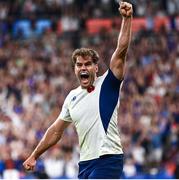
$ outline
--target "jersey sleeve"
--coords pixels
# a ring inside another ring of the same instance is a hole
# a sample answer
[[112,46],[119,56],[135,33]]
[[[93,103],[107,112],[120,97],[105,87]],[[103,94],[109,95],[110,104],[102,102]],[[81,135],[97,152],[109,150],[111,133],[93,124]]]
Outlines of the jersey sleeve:
[[70,94],[66,97],[66,98],[62,107],[62,109],[60,113],[58,118],[68,122],[72,122],[72,121],[69,110],[69,106]]

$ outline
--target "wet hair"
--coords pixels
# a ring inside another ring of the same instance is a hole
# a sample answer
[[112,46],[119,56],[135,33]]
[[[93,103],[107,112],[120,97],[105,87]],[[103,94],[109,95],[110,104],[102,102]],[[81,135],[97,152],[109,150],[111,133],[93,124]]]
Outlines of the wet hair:
[[91,57],[91,58],[93,62],[93,63],[97,64],[99,60],[99,55],[95,50],[87,48],[79,48],[81,49],[76,49],[72,54],[71,63],[72,61],[72,67],[74,68],[76,61],[78,56],[80,56],[84,58],[88,56]]

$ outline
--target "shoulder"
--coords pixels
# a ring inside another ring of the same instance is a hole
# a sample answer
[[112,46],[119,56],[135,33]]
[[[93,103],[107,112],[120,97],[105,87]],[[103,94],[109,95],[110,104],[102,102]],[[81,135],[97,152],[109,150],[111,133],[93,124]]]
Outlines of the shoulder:
[[80,92],[81,92],[81,87],[79,85],[77,88],[73,89],[69,92],[68,96],[72,96]]
[[65,100],[67,102],[69,102],[73,100],[74,97],[75,99],[75,97],[81,90],[80,86],[76,88],[71,90],[68,94]]
[[121,80],[116,77],[110,68],[100,77],[99,77],[102,83],[102,86],[104,86],[104,85],[113,87],[120,88],[123,81],[123,79],[121,79]]
[[118,82],[122,82],[123,80],[122,78],[121,80],[116,77],[110,68],[106,70],[106,72],[102,75],[98,77],[99,82],[101,79],[101,81],[105,79],[106,78],[110,78],[110,79],[115,81]]
[[99,82],[104,80],[107,75],[109,70],[105,71],[100,77],[99,75],[96,81]]

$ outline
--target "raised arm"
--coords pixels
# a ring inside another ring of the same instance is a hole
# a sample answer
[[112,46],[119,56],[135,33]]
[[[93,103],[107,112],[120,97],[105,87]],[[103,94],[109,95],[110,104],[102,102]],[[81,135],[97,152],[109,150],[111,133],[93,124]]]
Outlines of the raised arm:
[[119,34],[117,43],[117,47],[115,51],[112,56],[110,64],[110,68],[116,77],[121,80],[122,78],[123,80],[124,72],[124,68],[127,51],[131,40],[131,27],[133,11],[132,6],[130,3],[125,2],[121,2],[120,5],[119,9],[120,13],[122,16],[122,20],[121,29]]
[[34,170],[35,164],[36,166],[36,161],[41,154],[42,154],[48,149],[57,143],[60,139],[62,135],[64,130],[70,123],[71,122],[68,122],[61,120],[57,118],[57,119],[47,130],[45,134],[35,149],[25,162],[24,161],[23,165],[26,170]]

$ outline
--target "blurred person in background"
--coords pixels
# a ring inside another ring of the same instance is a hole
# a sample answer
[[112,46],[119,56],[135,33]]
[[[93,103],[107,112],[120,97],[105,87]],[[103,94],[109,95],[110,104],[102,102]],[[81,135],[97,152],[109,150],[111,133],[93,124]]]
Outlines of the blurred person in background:
[[[45,173],[51,178],[76,178],[78,173],[79,147],[75,129],[72,124],[66,129],[60,142],[41,156],[36,165],[36,171],[32,172],[24,171],[22,164],[42,137],[46,130],[59,114],[65,97],[72,88],[77,87],[77,81],[70,66],[69,56],[74,49],[87,46],[96,50],[104,61],[99,64],[99,75],[106,71],[111,56],[116,46],[116,39],[119,29],[121,20],[118,16],[117,0],[93,0],[58,1],[54,0],[46,1],[22,1],[16,0],[12,2],[5,0],[1,0],[0,5],[1,12],[0,27],[0,167],[0,177],[10,179],[17,178],[45,178]],[[120,104],[118,120],[122,144],[125,155],[123,178],[178,178],[178,173],[179,136],[178,132],[179,112],[178,104],[179,100],[179,42],[178,9],[177,0],[148,1],[142,0],[138,3],[132,0],[134,6],[133,37],[128,54],[125,78],[120,95]],[[97,26],[88,26],[92,18],[102,21],[107,17],[112,24],[109,30],[104,29],[91,33],[90,29]],[[63,156],[54,156],[54,148]],[[41,23],[43,18],[47,18],[45,27]],[[141,19],[144,23],[149,22],[148,26],[141,26]],[[169,7],[169,3],[175,4]],[[68,153],[65,149],[71,149]],[[56,167],[52,170],[51,166]],[[73,25],[69,24],[73,21]]]
[[80,86],[69,93],[64,102],[61,113],[53,124],[48,129],[42,139],[29,157],[23,164],[26,170],[34,170],[37,160],[41,154],[54,145],[60,140],[65,128],[67,128],[72,121],[77,129],[80,147],[79,177],[80,179],[101,178],[116,179],[121,177],[123,166],[123,152],[120,138],[118,130],[117,119],[118,121],[117,111],[119,107],[119,102],[120,92],[124,76],[124,71],[126,56],[131,38],[131,25],[133,12],[132,5],[126,2],[121,2],[119,9],[122,19],[121,29],[119,35],[117,43],[117,47],[111,58],[109,69],[101,76],[97,78],[99,56],[97,52],[91,49],[86,48],[76,49],[72,55],[72,64],[74,68],[75,74],[79,82]]

